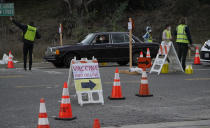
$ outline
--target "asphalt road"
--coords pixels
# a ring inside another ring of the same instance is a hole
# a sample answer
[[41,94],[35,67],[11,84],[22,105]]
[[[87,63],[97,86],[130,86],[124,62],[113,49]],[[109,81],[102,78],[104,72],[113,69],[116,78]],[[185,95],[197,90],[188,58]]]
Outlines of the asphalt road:
[[[78,103],[77,99],[75,96],[75,89],[73,85],[69,89],[73,114],[78,119],[71,121],[62,121],[54,120],[53,116],[58,116],[63,84],[68,78],[68,69],[63,68],[59,69],[54,68],[51,64],[44,63],[34,64],[34,67],[32,71],[25,71],[21,68],[23,64],[16,64],[14,69],[7,69],[1,64],[0,69],[0,128],[37,128],[40,98],[45,98],[47,111],[51,128],[92,128],[94,118],[99,118],[102,127],[142,128],[151,128],[155,127],[168,128],[195,128],[203,128],[210,127],[210,114],[210,65],[193,65],[194,73],[195,74],[189,75],[182,73],[173,73],[157,75],[153,74],[148,74],[150,92],[155,96],[144,98],[136,97],[135,94],[138,93],[140,81],[140,75],[136,75],[120,74],[122,92],[126,99],[127,100],[112,101],[107,98],[111,93],[116,65],[111,65],[104,67],[100,67],[100,72],[103,88],[105,104],[88,104],[81,107]],[[120,71],[129,67],[119,67]]]

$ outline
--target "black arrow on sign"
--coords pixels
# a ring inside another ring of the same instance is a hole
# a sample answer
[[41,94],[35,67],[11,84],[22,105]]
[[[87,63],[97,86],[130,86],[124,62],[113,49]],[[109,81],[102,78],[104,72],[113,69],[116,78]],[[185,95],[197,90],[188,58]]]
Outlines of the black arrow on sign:
[[90,82],[82,82],[81,84],[82,88],[90,88],[91,90],[97,85],[95,83],[90,80],[88,81]]

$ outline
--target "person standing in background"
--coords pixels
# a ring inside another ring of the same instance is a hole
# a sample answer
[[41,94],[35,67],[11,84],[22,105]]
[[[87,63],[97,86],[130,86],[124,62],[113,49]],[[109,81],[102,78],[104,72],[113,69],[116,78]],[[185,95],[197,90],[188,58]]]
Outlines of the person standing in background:
[[162,34],[162,41],[163,41],[167,42],[172,41],[171,28],[172,27],[168,24],[166,24],[165,28]]
[[182,63],[182,67],[184,71],[186,66],[185,63],[187,54],[189,46],[189,45],[192,46],[192,41],[189,28],[187,25],[187,22],[185,18],[181,18],[179,21],[179,25],[177,27],[175,32],[176,38],[176,42],[178,45],[178,57],[180,61]]

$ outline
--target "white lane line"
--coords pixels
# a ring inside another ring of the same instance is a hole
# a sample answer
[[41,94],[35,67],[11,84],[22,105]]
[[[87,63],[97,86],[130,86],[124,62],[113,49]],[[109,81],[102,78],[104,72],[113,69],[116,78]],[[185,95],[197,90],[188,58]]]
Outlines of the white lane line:
[[129,125],[120,126],[120,127],[119,126],[115,127],[117,126],[103,127],[103,128],[173,128],[171,127],[176,128],[192,128],[190,127],[197,128],[207,128],[207,127],[209,128],[210,126],[210,120],[199,120],[197,121],[190,121],[174,122],[169,122],[161,123],[145,124]]

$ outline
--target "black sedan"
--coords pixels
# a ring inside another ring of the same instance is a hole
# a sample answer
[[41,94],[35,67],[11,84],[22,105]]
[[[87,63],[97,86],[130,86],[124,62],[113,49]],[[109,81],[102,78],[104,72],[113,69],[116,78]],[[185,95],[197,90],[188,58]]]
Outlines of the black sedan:
[[[81,42],[74,45],[69,45],[53,47],[48,47],[47,51],[45,53],[44,59],[48,61],[48,62],[52,62],[56,67],[69,67],[71,60],[75,55],[77,59],[83,58],[87,58],[90,59],[94,56],[100,62],[116,62],[120,65],[124,65],[128,64],[129,60],[129,33],[127,32],[99,32],[97,33],[91,33],[86,36]],[[132,39],[132,48],[133,64],[136,65],[137,63],[137,57],[139,57],[140,50],[141,51],[143,51],[143,54],[146,55],[146,51],[148,47],[150,50],[151,57],[154,58],[156,55],[158,51],[159,47],[159,43],[145,43],[141,41],[135,36],[133,34]]]

